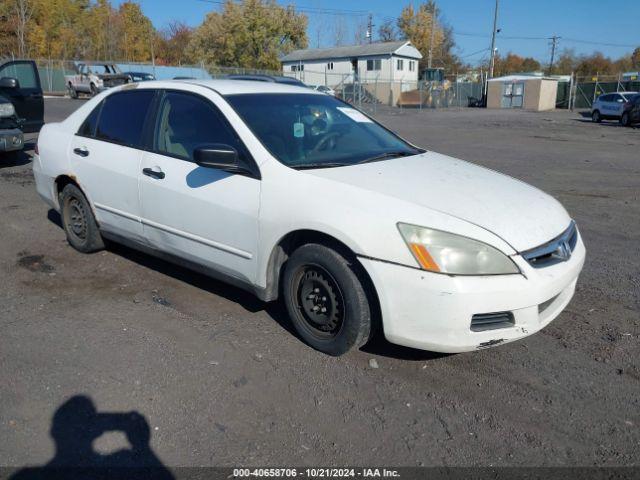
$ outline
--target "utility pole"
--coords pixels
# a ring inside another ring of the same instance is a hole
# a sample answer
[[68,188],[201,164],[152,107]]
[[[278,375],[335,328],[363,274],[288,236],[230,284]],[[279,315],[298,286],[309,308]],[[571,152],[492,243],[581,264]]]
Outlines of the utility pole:
[[561,37],[555,35],[551,37],[550,36],[551,44],[551,55],[548,74],[551,75],[553,67],[556,48],[557,48],[558,41]]
[[435,0],[432,4],[432,9],[431,16],[432,16],[431,23],[431,32],[429,48],[428,59],[428,68],[430,69],[432,68],[433,48],[435,34],[436,24],[436,5]]
[[367,29],[366,36],[368,39],[370,44],[372,43],[373,39],[373,30],[374,24],[372,23],[373,21],[373,15],[369,13],[368,18]]
[[490,66],[488,78],[492,78],[494,73],[495,59],[495,45],[497,29],[498,9],[499,4],[499,0],[495,0],[494,21],[493,26],[491,47]]

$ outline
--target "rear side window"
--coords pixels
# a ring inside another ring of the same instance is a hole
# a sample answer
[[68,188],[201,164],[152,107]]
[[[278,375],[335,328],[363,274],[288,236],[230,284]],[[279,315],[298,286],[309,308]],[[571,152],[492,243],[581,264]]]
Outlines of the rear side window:
[[144,124],[155,93],[151,90],[139,90],[137,91],[120,92],[109,96],[105,99],[100,113],[95,136],[98,140],[103,140],[135,148],[142,148]]
[[213,144],[224,144],[234,147],[242,155],[243,149],[235,134],[222,118],[222,114],[207,100],[195,95],[176,92],[167,92],[159,110],[156,129],[154,150],[159,153],[177,157],[192,161],[194,157],[194,150],[202,146]]
[[104,102],[101,102],[90,114],[83,123],[78,131],[78,135],[89,137],[93,137],[95,134],[98,120],[101,109]]

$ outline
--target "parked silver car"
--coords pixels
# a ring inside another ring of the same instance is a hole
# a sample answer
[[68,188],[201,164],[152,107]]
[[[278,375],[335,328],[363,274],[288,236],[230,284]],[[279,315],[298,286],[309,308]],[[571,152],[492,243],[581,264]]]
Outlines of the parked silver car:
[[593,122],[600,123],[602,120],[611,119],[619,120],[623,112],[624,106],[637,92],[615,92],[600,95],[592,105],[591,115]]

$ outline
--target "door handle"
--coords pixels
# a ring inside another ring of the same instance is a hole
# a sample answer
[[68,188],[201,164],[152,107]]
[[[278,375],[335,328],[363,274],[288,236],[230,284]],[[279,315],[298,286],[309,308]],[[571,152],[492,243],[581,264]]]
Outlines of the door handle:
[[82,147],[80,148],[76,148],[72,151],[77,155],[82,157],[86,157],[89,156],[89,152],[87,148],[86,147]]
[[165,177],[165,173],[158,167],[155,167],[151,168],[144,168],[142,171],[143,174],[150,177],[158,179],[164,179]]

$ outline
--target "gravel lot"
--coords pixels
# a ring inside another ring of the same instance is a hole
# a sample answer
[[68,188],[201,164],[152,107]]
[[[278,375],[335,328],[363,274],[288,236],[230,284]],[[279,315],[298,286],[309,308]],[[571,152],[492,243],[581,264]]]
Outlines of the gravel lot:
[[[28,155],[0,159],[0,431],[0,466],[45,465],[55,454],[51,433],[53,413],[73,395],[86,395],[100,412],[139,412],[151,427],[150,448],[165,466],[244,465],[582,465],[640,465],[640,131],[612,123],[592,124],[577,113],[469,110],[381,111],[377,115],[387,126],[419,145],[502,171],[541,188],[558,198],[576,219],[588,249],[588,259],[574,299],[565,312],[544,331],[526,340],[475,353],[446,356],[397,347],[382,341],[340,358],[331,358],[311,350],[293,334],[281,306],[262,303],[246,293],[120,246],[88,257],[68,247],[57,218],[36,195]],[[92,444],[102,454],[128,446],[115,416],[107,433]],[[80,101],[46,100],[47,121],[58,121],[79,105]],[[62,435],[53,430],[59,444],[68,441],[89,417],[66,411],[77,422]]]

